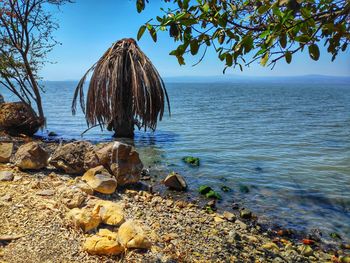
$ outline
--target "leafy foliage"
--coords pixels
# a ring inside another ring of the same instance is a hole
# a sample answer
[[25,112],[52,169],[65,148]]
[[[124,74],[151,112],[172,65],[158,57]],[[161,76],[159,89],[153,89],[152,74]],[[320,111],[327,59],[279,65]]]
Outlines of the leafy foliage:
[[[73,100],[72,107],[73,114],[75,114],[77,100],[80,96],[80,104],[85,115],[88,125],[111,126],[118,137],[133,137],[134,126],[135,120],[140,128],[155,130],[157,125],[157,121],[163,119],[165,100],[167,103],[170,115],[170,105],[167,93],[163,81],[155,67],[144,53],[140,49],[135,40],[131,39],[122,39],[113,44],[104,54],[86,73],[80,81],[76,89]],[[92,73],[87,96],[86,107],[84,100],[84,84],[89,73]]]
[[[189,53],[195,57],[201,51],[201,56],[198,63],[202,61],[209,47],[213,47],[219,58],[226,65],[225,70],[229,67],[239,67],[242,71],[244,66],[249,66],[252,62],[259,61],[261,65],[274,67],[277,61],[284,58],[287,63],[291,63],[293,55],[307,49],[312,60],[318,60],[320,56],[320,50],[319,45],[324,45],[332,56],[332,62],[339,53],[347,49],[350,38],[350,2],[346,0],[337,1],[323,0],[261,0],[257,1],[247,0],[172,0],[163,0],[170,3],[168,9],[161,9],[163,14],[156,17],[156,23],[153,18],[140,28],[138,35],[139,40],[147,28],[154,41],[158,40],[156,36],[159,31],[168,31],[169,35],[180,44],[169,54],[176,57],[180,65],[185,64],[184,55]],[[142,0],[137,0],[139,13],[145,8],[146,2]]]
[[33,101],[36,103],[40,119],[44,124],[44,115],[41,100],[40,92],[42,89],[38,82],[39,78],[38,71],[45,62],[45,57],[57,43],[52,37],[52,33],[58,26],[53,20],[51,14],[45,10],[45,6],[50,5],[59,6],[67,2],[71,2],[71,0],[0,0],[0,86],[8,89],[22,101],[28,105]]

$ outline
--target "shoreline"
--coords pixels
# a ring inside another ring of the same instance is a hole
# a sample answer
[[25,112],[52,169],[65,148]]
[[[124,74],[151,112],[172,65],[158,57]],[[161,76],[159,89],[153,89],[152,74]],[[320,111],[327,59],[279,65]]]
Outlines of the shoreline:
[[[131,218],[142,219],[152,231],[160,230],[162,236],[166,236],[165,240],[156,238],[156,243],[169,243],[176,247],[170,240],[181,239],[177,233],[184,230],[175,228],[179,223],[171,221],[176,233],[167,233],[171,230],[165,230],[163,226],[154,225],[159,218],[166,218],[181,215],[181,219],[186,222],[198,219],[197,225],[199,229],[203,228],[214,229],[214,232],[209,231],[208,237],[213,237],[215,241],[221,243],[218,247],[223,248],[228,245],[235,251],[234,255],[235,259],[231,258],[232,254],[230,250],[225,251],[216,258],[208,258],[208,251],[201,256],[199,252],[186,256],[184,261],[178,255],[178,262],[184,262],[200,260],[196,262],[214,261],[223,262],[247,262],[253,254],[256,259],[260,257],[264,260],[256,262],[329,262],[337,256],[340,248],[340,244],[327,246],[322,242],[314,242],[308,246],[301,241],[302,234],[295,233],[274,231],[258,224],[254,218],[243,219],[234,213],[235,220],[226,220],[222,209],[212,213],[206,213],[203,209],[201,202],[189,202],[177,199],[176,195],[168,196],[162,196],[158,193],[147,192],[147,187],[143,188],[139,186],[133,189],[120,189],[114,194],[110,195],[96,194],[86,199],[97,198],[114,201],[118,200],[124,202],[126,215]],[[0,183],[0,200],[12,192],[7,189],[21,187],[30,191],[34,188],[28,186],[44,184],[44,188],[56,190],[58,185],[66,185],[66,182],[74,181],[74,177],[67,175],[49,167],[41,171],[35,172],[23,172],[12,165],[1,165],[0,170],[9,169],[14,172],[15,178],[19,174],[21,178],[12,182]],[[2,248],[0,240],[0,249],[6,262],[11,262],[6,255],[10,255],[16,246],[16,241],[10,243]],[[25,205],[17,193],[11,193],[17,197],[11,197],[8,204],[0,203],[0,209],[5,211],[3,215],[8,214],[8,209],[16,198]],[[207,242],[201,237],[201,232],[196,232],[195,247],[204,246]],[[149,256],[153,258],[152,251],[147,251],[140,254],[132,252],[131,255],[136,255],[135,260]],[[57,147],[57,143],[38,140],[51,150]],[[75,230],[74,234],[81,243],[85,236],[80,232]],[[79,248],[80,253],[94,262],[95,256],[88,255]],[[51,195],[43,198],[33,193],[34,199],[40,198],[51,199]],[[170,251],[161,248],[162,253],[169,256]],[[98,262],[108,261],[108,257],[98,258]],[[182,244],[179,249],[188,250],[186,244]],[[234,229],[238,231],[235,235],[227,229]],[[250,248],[249,253],[242,252],[246,247]],[[130,257],[129,251],[121,258],[125,257]],[[2,228],[0,235],[7,235]],[[222,235],[217,236],[220,231],[224,231]],[[344,255],[350,251],[346,248]],[[229,242],[228,237],[234,238]],[[22,187],[23,179],[26,183]],[[182,240],[186,241],[187,235]],[[150,257],[150,262],[155,259]],[[279,257],[283,261],[277,261]],[[27,240],[26,246],[30,245]],[[164,221],[165,226],[169,225]],[[304,251],[306,246],[308,251]],[[187,215],[191,212],[192,216]],[[4,221],[5,217],[0,219]],[[226,228],[225,232],[222,227]],[[245,245],[239,244],[241,242]]]

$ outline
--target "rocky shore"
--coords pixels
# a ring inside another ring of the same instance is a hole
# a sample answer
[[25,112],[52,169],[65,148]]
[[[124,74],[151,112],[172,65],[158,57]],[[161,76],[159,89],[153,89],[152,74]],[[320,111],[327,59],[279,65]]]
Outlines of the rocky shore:
[[[95,146],[91,150],[89,144],[81,143],[63,151],[62,145],[37,142],[29,146],[22,147],[32,139],[22,139],[2,147],[0,165],[0,262],[350,262],[348,245],[326,249],[317,239],[294,239],[288,231],[269,232],[262,229],[248,210],[216,212],[194,202],[188,202],[169,197],[161,196],[146,185],[139,182],[142,167],[135,149],[118,145],[114,147],[106,145]],[[186,188],[186,184],[175,174],[170,182],[177,182],[182,190]],[[28,153],[40,156],[35,162],[25,159]],[[84,147],[84,156],[79,154]]]

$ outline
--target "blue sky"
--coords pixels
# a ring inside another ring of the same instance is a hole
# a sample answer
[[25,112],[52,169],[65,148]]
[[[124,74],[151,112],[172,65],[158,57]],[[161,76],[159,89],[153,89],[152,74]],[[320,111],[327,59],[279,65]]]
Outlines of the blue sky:
[[[45,80],[75,80],[80,79],[87,69],[102,56],[105,50],[114,42],[122,38],[129,37],[135,38],[139,28],[142,24],[160,13],[159,7],[167,5],[159,0],[151,0],[145,11],[140,14],[136,13],[135,0],[76,0],[76,3],[63,6],[60,11],[55,10],[55,15],[60,27],[55,33],[55,38],[63,44],[55,47],[49,56],[49,60],[56,63],[46,65],[43,69],[41,74]],[[207,76],[222,75],[223,65],[214,52],[208,52],[206,58],[197,66],[192,66],[199,58],[186,57],[186,66],[178,65],[176,58],[168,54],[177,45],[169,37],[167,32],[159,33],[158,42],[154,43],[146,32],[139,44],[141,48],[153,62],[163,77],[182,76]],[[289,65],[283,61],[279,62],[273,70],[262,67],[257,63],[247,68],[242,73],[238,70],[227,70],[227,74],[232,74],[248,76],[285,76],[315,74],[345,76],[350,76],[350,51],[340,54],[335,62],[331,62],[330,56],[323,51],[318,62],[312,61],[306,52],[293,57],[293,62]]]

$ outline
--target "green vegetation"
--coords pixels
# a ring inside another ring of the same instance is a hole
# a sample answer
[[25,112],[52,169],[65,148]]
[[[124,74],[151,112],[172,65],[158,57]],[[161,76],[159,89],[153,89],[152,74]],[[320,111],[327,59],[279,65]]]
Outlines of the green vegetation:
[[[258,60],[262,66],[269,66],[273,68],[279,59],[285,59],[286,63],[291,63],[293,55],[298,52],[307,51],[313,60],[318,60],[320,56],[320,50],[319,45],[324,45],[332,56],[332,62],[339,53],[347,50],[350,39],[350,2],[346,0],[337,1],[313,0],[302,1],[298,0],[221,1],[205,0],[192,1],[188,0],[164,0],[169,3],[169,9],[161,9],[161,14],[140,27],[138,34],[139,40],[147,29],[153,39],[156,43],[158,31],[168,31],[170,37],[179,43],[176,49],[169,53],[176,57],[180,65],[185,64],[184,54],[190,54],[194,56],[201,54],[198,63],[205,57],[208,48],[213,48],[221,61],[225,64],[225,70],[230,67],[239,67],[241,71],[245,67]],[[145,7],[147,0],[137,0],[137,9],[140,13]]]

